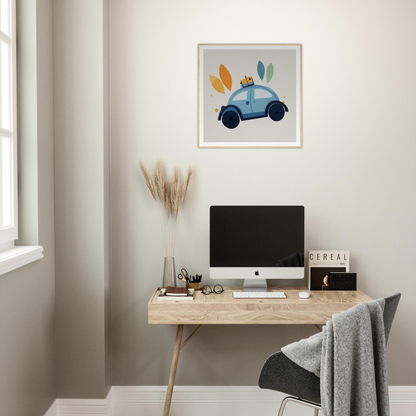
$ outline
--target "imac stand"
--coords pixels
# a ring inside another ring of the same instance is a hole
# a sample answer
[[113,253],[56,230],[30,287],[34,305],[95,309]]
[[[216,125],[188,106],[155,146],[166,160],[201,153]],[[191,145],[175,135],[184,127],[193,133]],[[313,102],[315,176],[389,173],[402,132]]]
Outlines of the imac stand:
[[243,288],[242,292],[269,292],[270,290],[267,285],[267,280],[265,279],[244,279]]

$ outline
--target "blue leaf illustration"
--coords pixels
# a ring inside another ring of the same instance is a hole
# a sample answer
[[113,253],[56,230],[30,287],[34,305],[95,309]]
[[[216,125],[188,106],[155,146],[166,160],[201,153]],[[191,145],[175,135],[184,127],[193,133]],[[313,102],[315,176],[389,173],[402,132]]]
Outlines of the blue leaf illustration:
[[257,67],[257,71],[259,76],[261,80],[263,80],[265,72],[265,68],[262,62],[260,61],[259,60]]

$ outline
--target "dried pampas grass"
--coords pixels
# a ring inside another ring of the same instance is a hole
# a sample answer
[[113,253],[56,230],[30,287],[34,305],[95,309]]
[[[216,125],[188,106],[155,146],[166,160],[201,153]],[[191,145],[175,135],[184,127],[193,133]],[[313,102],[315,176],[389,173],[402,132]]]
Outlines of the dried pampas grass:
[[182,205],[184,202],[186,197],[189,184],[191,176],[193,172],[193,170],[191,165],[189,165],[187,176],[184,183],[182,190]]
[[172,181],[171,190],[171,203],[172,213],[174,216],[176,222],[177,218],[179,209],[180,190],[179,175],[179,171],[177,167],[175,165],[174,172],[174,176]]
[[167,215],[168,220],[169,219],[171,210],[170,199],[170,188],[169,183],[166,179],[164,182],[164,204]]
[[156,189],[153,177],[150,172],[144,165],[142,161],[140,159],[140,168],[144,177],[145,181],[145,182],[153,197],[156,202],[157,197],[156,194]]
[[[140,159],[140,168],[147,186],[150,191],[153,198],[156,202],[162,230],[165,251],[166,257],[173,258],[176,242],[178,217],[180,205],[184,203],[187,194],[190,181],[193,171],[191,165],[189,165],[188,171],[182,187],[182,196],[180,191],[181,187],[179,175],[179,169],[175,165],[172,182],[171,184],[165,176],[162,161],[157,158],[155,178],[144,165]],[[160,204],[157,201],[157,196],[159,196]]]
[[156,184],[158,193],[160,200],[164,204],[165,197],[164,196],[164,183],[165,181],[164,176],[163,167],[162,163],[160,159],[157,159],[156,164]]

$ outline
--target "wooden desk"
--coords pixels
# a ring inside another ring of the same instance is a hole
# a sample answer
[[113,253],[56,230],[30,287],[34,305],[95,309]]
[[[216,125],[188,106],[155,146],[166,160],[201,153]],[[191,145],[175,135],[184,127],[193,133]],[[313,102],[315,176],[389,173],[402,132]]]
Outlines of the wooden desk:
[[[284,291],[287,297],[286,299],[234,299],[232,291],[241,291],[242,287],[224,287],[224,293],[218,294],[203,295],[200,291],[196,291],[194,301],[171,300],[161,301],[157,299],[160,289],[156,289],[148,304],[148,324],[174,324],[178,325],[163,416],[168,416],[169,414],[180,349],[206,324],[212,325],[219,324],[305,324],[322,325],[332,319],[332,315],[348,309],[362,302],[367,302],[372,299],[360,291],[313,291],[308,299],[299,298],[299,291],[310,291],[304,287],[271,288],[275,291]],[[189,337],[182,343],[182,337],[184,325],[195,325],[199,325]]]

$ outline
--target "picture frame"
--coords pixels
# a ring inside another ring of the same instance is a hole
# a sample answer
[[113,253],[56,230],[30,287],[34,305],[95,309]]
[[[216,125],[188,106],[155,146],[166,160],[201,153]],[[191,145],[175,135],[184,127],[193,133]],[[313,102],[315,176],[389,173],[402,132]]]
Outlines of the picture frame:
[[302,44],[198,44],[198,148],[302,148]]

